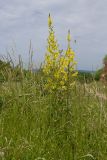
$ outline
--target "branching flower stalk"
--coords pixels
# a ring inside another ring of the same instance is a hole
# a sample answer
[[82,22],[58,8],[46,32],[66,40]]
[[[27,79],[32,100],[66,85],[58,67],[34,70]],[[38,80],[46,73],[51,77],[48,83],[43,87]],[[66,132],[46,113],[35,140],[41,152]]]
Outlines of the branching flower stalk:
[[71,47],[71,43],[70,45],[71,41],[71,39],[70,30],[68,30],[67,40],[68,42],[68,46],[66,52],[66,56],[65,56],[68,62],[67,67],[67,105],[69,103],[70,89],[71,87],[75,85],[75,78],[77,77],[78,73],[79,72],[75,71],[75,67],[77,63],[74,58],[75,58],[75,54]]

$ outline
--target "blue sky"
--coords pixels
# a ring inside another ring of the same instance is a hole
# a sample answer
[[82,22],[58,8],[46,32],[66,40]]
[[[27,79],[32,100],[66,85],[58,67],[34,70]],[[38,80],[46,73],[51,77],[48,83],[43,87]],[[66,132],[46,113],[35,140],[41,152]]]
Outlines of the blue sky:
[[[69,28],[71,30],[72,40],[72,47],[76,53],[76,58],[78,62],[78,69],[94,70],[102,66],[102,60],[106,53],[107,55],[107,0],[48,0],[0,0],[0,56],[5,55],[7,50],[9,50],[14,58],[20,53],[26,64],[28,61],[28,57],[29,43],[32,39],[32,44],[34,51],[34,61],[37,67],[43,60],[46,50],[48,32],[47,19],[48,15],[50,12],[53,18],[56,36],[61,49],[66,49],[66,35]],[[15,52],[11,52],[12,48],[14,48]],[[74,41],[76,39],[77,43],[75,45]]]

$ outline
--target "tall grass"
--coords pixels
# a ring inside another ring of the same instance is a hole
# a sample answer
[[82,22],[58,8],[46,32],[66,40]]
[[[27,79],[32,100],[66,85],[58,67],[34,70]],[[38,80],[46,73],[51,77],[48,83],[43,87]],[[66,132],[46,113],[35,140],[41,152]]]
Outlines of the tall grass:
[[[33,73],[29,71],[25,77],[24,73],[20,70],[22,75],[23,75],[19,81],[14,80],[16,79],[14,71],[10,71],[8,79],[0,84],[0,159],[5,160],[70,160],[86,160],[90,159],[101,160],[106,160],[107,158],[107,103],[105,99],[96,96],[88,91],[85,85],[77,82],[76,87],[69,91],[69,103],[67,102],[67,98],[63,96],[63,101],[58,101],[54,95],[45,93],[43,89],[43,77],[42,72]],[[89,85],[89,88],[98,88],[97,83]]]

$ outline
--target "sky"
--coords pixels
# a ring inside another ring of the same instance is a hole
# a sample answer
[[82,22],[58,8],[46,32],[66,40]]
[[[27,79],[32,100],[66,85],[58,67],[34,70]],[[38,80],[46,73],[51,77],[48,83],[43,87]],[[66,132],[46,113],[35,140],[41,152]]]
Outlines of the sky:
[[7,55],[7,52],[11,52],[11,56],[17,59],[17,57],[20,53],[26,66],[28,60],[30,39],[31,40],[34,53],[34,60],[35,66],[37,66],[44,61],[44,56],[46,52],[47,41],[48,33],[48,26],[47,21],[48,15],[50,12],[53,19],[54,24],[55,34],[59,44],[60,49],[66,49],[67,47],[66,36],[69,28],[70,29],[72,38],[72,44],[71,42],[72,47],[76,54],[76,59],[78,63],[77,68],[84,70],[95,70],[102,67],[102,60],[107,53],[107,0],[49,0],[0,0],[0,57]]

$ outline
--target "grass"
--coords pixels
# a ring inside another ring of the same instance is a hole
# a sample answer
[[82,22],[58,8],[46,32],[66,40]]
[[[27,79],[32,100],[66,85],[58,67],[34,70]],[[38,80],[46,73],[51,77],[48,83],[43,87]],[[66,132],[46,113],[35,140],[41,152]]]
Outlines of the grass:
[[[25,77],[22,82],[13,82],[10,80],[6,82],[0,84],[0,159],[3,160],[67,160],[87,160],[91,159],[100,160],[106,160],[107,158],[107,104],[106,100],[102,99],[91,94],[87,91],[84,84],[77,83],[75,88],[70,91],[69,100],[69,105],[67,102],[65,96],[63,103],[56,100],[52,95],[48,95],[44,94],[41,85],[41,81],[38,80],[39,75],[34,77],[32,74],[32,78],[28,80]],[[98,87],[103,85],[92,84],[87,84],[92,88]]]

